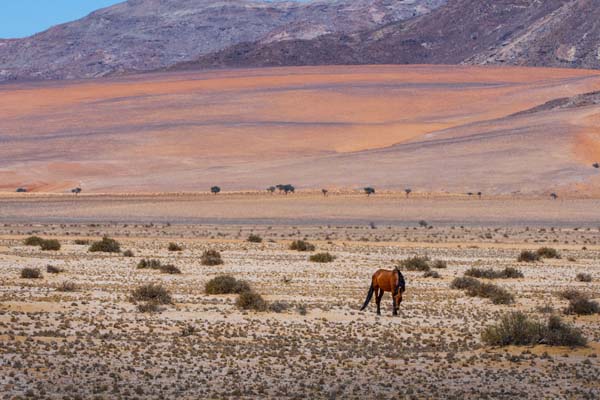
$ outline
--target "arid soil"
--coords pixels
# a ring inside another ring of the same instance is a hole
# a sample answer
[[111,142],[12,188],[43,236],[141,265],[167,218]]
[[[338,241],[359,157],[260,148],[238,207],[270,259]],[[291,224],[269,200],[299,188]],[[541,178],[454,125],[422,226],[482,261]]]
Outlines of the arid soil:
[[600,90],[600,75],[597,71],[509,67],[436,66],[333,66],[152,74],[91,81],[5,84],[0,87],[0,190],[13,192],[19,187],[38,192],[64,192],[79,185],[86,192],[198,192],[218,184],[225,190],[261,190],[271,185],[290,183],[302,189],[375,187],[385,189],[462,193],[482,191],[495,194],[568,192],[599,196],[599,172],[591,164],[600,161],[599,104],[589,104],[567,109],[518,114],[554,100]]
[[[600,228],[512,226],[436,226],[368,224],[273,225],[73,223],[51,224],[7,223],[0,225],[0,388],[3,398],[136,398],[140,399],[255,398],[596,398],[600,397],[600,320],[598,316],[562,317],[582,330],[589,342],[587,347],[575,349],[548,346],[492,348],[481,343],[481,331],[507,311],[520,310],[536,318],[547,319],[549,310],[562,315],[567,303],[554,294],[569,287],[579,289],[597,300],[600,296]],[[391,298],[385,294],[381,317],[376,317],[374,303],[364,312],[360,312],[373,272],[414,254],[447,261],[447,268],[437,270],[442,278],[424,278],[422,272],[406,272],[407,290],[398,317],[391,317]],[[514,305],[496,305],[449,288],[450,281],[472,266],[500,268],[511,266],[521,269],[525,278],[494,281],[515,295]],[[270,302],[285,301],[290,307],[282,313],[239,311],[233,295],[206,295],[202,288],[210,278],[226,273],[247,281]],[[172,292],[174,302],[158,313],[141,313],[130,300],[132,289],[149,282],[161,283]],[[119,239],[123,250],[132,250],[135,257],[88,252],[88,246],[74,244],[75,239],[98,239],[105,234]],[[330,264],[309,263],[308,254],[287,249],[291,240],[305,238],[316,245],[316,251],[327,251],[338,257]],[[519,251],[543,246],[558,248],[563,258],[528,264],[515,261]],[[135,268],[141,258],[154,258],[181,268],[181,276]],[[60,240],[61,250],[53,252],[23,245],[23,238],[33,234]],[[207,249],[221,250],[225,265],[202,266],[199,255]],[[42,279],[20,279],[23,267],[41,268]],[[58,292],[59,285],[67,281],[76,283],[76,291]],[[589,283],[575,281],[578,272],[591,273],[593,280]],[[259,234],[264,240],[261,244],[246,242],[249,233]],[[169,241],[182,245],[182,252],[167,251]],[[60,274],[46,273],[47,264],[64,269]]]

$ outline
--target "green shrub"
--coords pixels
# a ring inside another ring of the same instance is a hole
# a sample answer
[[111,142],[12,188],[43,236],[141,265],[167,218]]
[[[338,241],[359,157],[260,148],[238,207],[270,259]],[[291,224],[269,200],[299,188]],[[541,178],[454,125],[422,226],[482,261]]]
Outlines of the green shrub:
[[50,251],[56,251],[60,250],[61,246],[60,242],[58,240],[54,239],[49,239],[47,240],[43,240],[40,245],[41,250]]
[[429,261],[429,257],[423,257],[416,256],[405,259],[399,262],[398,266],[402,269],[409,271],[426,271],[430,270]]
[[325,253],[319,253],[312,255],[309,257],[309,261],[320,263],[327,263],[332,262],[334,261],[336,257],[327,252],[323,252]]
[[561,257],[559,253],[556,249],[547,247],[542,247],[537,250],[536,253],[540,258],[556,259],[560,259]]
[[246,281],[243,281],[238,280],[231,276],[227,275],[220,275],[208,281],[205,286],[205,294],[237,294],[252,290]]
[[439,273],[437,271],[429,270],[430,271],[426,271],[423,276],[425,278],[431,277],[432,278],[439,278],[441,277]]
[[205,251],[204,251],[201,257],[201,264],[203,265],[210,266],[219,265],[223,264],[223,261],[219,252],[215,250],[207,250]]
[[248,242],[256,243],[260,243],[264,240],[258,235],[254,234],[250,234],[247,239]]
[[47,265],[46,269],[47,273],[57,274],[63,272],[63,271],[61,268],[53,266],[54,265]]
[[44,240],[43,238],[36,236],[30,236],[24,240],[24,244],[28,246],[40,246],[41,244]]
[[260,294],[250,291],[245,291],[240,293],[235,303],[238,308],[246,310],[263,311],[267,310],[267,303]]
[[127,250],[123,252],[123,256],[126,257],[131,258],[129,257],[134,257],[134,254],[132,250]]
[[97,241],[92,243],[89,249],[90,252],[99,252],[114,253],[118,253],[121,251],[119,242],[106,236],[100,241]]
[[523,250],[520,254],[517,259],[518,262],[535,262],[540,260],[540,256],[536,253],[531,251]]
[[438,269],[443,269],[447,268],[447,262],[443,260],[436,260],[431,264],[431,268]]
[[171,264],[166,264],[168,265],[162,265],[160,266],[160,270],[162,273],[171,274],[181,274],[181,270],[175,266]]
[[132,293],[132,299],[136,301],[145,301],[157,304],[172,304],[172,298],[169,292],[166,288],[159,284],[152,284],[152,283],[137,287]]
[[600,305],[596,302],[583,297],[577,297],[569,301],[569,305],[565,311],[567,314],[588,315],[600,313]]
[[148,269],[146,268],[153,269],[160,269],[162,265],[160,261],[155,259],[141,259],[137,266],[138,269]]
[[174,252],[178,252],[183,250],[182,246],[178,245],[177,243],[171,242],[168,246],[168,251]]
[[521,345],[533,345],[541,343],[553,346],[585,346],[587,340],[582,336],[581,331],[564,322],[557,316],[551,316],[546,324],[531,319],[521,312],[512,312],[503,316],[498,324],[487,327],[482,334],[482,339],[486,344],[494,346]]
[[505,278],[523,278],[523,274],[518,270],[514,268],[510,267],[505,268],[504,270],[498,271],[489,268],[487,269],[475,268],[474,267],[465,271],[464,275],[476,278],[494,279]]
[[23,268],[20,273],[20,277],[26,279],[38,279],[42,278],[42,276],[41,271],[37,268]]
[[290,248],[291,250],[302,251],[313,251],[315,250],[315,246],[306,241],[302,240],[296,240],[291,243]]
[[73,292],[77,290],[79,288],[78,287],[74,282],[66,281],[64,282],[63,282],[57,286],[56,290],[62,292]]
[[592,282],[592,278],[591,274],[585,273],[578,273],[576,276],[576,280],[580,282]]

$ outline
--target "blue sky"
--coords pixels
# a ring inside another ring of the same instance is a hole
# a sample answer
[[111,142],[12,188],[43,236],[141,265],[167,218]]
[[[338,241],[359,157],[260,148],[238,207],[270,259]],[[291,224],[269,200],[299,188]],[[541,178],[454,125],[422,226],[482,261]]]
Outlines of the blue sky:
[[54,25],[78,19],[97,9],[124,1],[125,0],[0,0],[0,38],[16,38],[29,36],[42,31]]

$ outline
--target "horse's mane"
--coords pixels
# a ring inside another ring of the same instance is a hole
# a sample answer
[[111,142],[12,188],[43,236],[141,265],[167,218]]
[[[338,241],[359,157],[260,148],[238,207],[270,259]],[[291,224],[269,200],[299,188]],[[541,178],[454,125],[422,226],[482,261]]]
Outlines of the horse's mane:
[[403,276],[403,275],[398,268],[397,266],[395,269],[398,275],[398,283],[396,289],[396,293],[398,289],[401,289],[403,293],[405,290],[405,280]]

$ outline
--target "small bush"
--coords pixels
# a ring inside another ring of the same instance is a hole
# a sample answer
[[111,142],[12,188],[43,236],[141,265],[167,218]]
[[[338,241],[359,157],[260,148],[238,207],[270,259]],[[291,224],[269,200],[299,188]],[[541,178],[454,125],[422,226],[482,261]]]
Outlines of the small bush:
[[435,278],[439,278],[441,277],[439,273],[437,271],[429,270],[430,271],[426,271],[423,276],[425,278],[430,278],[428,277]]
[[20,273],[20,277],[24,279],[38,279],[42,278],[42,274],[38,268],[23,268]]
[[447,262],[443,260],[436,260],[431,264],[431,268],[438,269],[443,269],[447,268]]
[[473,287],[477,286],[481,283],[478,280],[470,277],[456,277],[451,283],[451,288],[454,289],[464,290]]
[[134,254],[132,250],[127,250],[123,252],[123,256],[126,257],[134,257]]
[[160,261],[155,259],[141,259],[137,266],[138,269],[148,269],[146,268],[153,269],[160,269],[162,265]]
[[77,290],[79,288],[78,287],[74,282],[66,281],[64,282],[63,282],[57,286],[56,290],[62,292],[73,292]]
[[514,302],[514,296],[505,289],[496,285],[488,283],[481,283],[481,281],[478,285],[468,288],[466,292],[468,296],[487,298],[491,300],[493,304],[510,304]]
[[240,293],[235,303],[238,308],[246,310],[263,311],[267,310],[267,304],[260,294],[250,291],[247,291]]
[[576,276],[576,280],[580,282],[592,282],[592,278],[591,274],[583,273],[578,273]]
[[578,297],[570,300],[569,305],[565,311],[567,314],[588,315],[600,313],[600,305],[596,302],[583,297]]
[[90,240],[86,239],[76,239],[75,241],[74,239],[74,244],[79,245],[88,245],[90,244]]
[[583,336],[580,330],[575,328],[570,325],[565,323],[557,316],[551,316],[546,324],[529,318],[521,312],[513,312],[503,316],[498,324],[486,328],[482,334],[482,340],[489,345],[496,346],[519,345],[532,345],[543,343],[552,346],[586,346],[586,340]]
[[154,313],[160,311],[160,309],[157,303],[155,302],[148,302],[144,303],[141,303],[137,305],[138,312],[139,311],[143,313]]
[[517,259],[518,262],[535,262],[540,260],[540,256],[536,253],[531,251],[523,250],[520,254]]
[[47,273],[57,274],[63,272],[63,269],[56,267],[52,265],[47,265],[46,269]]
[[558,295],[559,297],[570,301],[582,298],[587,300],[588,296],[583,293],[577,290],[573,289],[566,289],[566,290],[559,292]]
[[175,266],[171,264],[166,264],[168,265],[161,265],[160,270],[162,273],[171,274],[181,274],[181,270]]
[[323,252],[325,253],[319,253],[312,255],[309,257],[309,261],[320,263],[327,263],[332,262],[334,261],[336,257],[327,252]]
[[429,261],[428,257],[423,257],[416,256],[400,261],[398,266],[408,271],[426,271],[430,270]]
[[132,293],[132,299],[136,301],[144,301],[151,302],[157,304],[172,304],[172,298],[168,290],[159,284],[147,284],[137,287]]
[[491,269],[471,268],[465,271],[464,275],[476,278],[495,279],[506,278],[523,278],[523,274],[518,270],[512,267],[508,267],[503,270],[497,271]]
[[304,304],[299,304],[298,306],[297,304],[296,310],[298,313],[299,314],[305,316],[303,315],[307,315],[308,311],[308,309],[306,305]]
[[101,241],[97,241],[92,243],[89,249],[90,252],[97,252],[116,253],[120,253],[120,244],[116,240],[109,238],[105,236]]
[[181,246],[176,243],[172,242],[168,244],[168,251],[177,252],[182,251],[183,249]]
[[223,264],[223,261],[219,252],[215,250],[207,250],[205,251],[204,251],[201,257],[201,264],[203,265],[210,266],[219,265]]
[[286,302],[278,301],[276,301],[270,304],[269,305],[269,311],[275,312],[276,313],[280,313],[289,309],[290,305]]
[[187,324],[186,326],[181,329],[181,336],[184,337],[190,336],[195,334],[197,330],[196,327],[190,324]]
[[205,294],[237,294],[251,290],[249,285],[244,281],[238,280],[231,276],[227,275],[222,275],[214,278],[207,282],[205,286]]
[[57,251],[61,249],[61,245],[59,241],[55,239],[51,239],[47,240],[43,240],[40,245],[41,250],[50,251]]
[[256,243],[260,243],[264,240],[258,235],[254,234],[250,234],[247,239],[248,242]]
[[561,257],[559,253],[556,249],[547,247],[542,247],[537,250],[536,253],[540,258],[556,259],[560,259]]
[[296,240],[291,243],[290,248],[291,250],[302,251],[313,251],[315,250],[315,246],[306,241],[302,240]]
[[30,236],[24,240],[24,244],[28,246],[40,246],[41,244],[44,240],[43,238],[36,236]]

